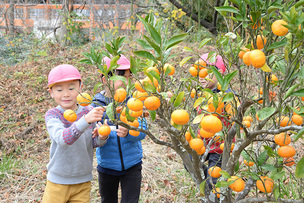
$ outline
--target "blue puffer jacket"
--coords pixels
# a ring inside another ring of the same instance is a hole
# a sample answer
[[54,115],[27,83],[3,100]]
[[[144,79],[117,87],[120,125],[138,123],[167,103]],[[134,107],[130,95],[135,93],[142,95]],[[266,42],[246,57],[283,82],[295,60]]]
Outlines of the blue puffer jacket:
[[[145,138],[145,134],[141,132],[139,136],[135,137],[129,134],[125,137],[122,138],[117,136],[116,131],[112,131],[105,145],[97,148],[96,153],[97,161],[98,165],[104,168],[113,170],[120,171],[126,170],[139,163],[143,160],[141,140]],[[103,106],[107,106],[108,103],[110,103],[110,99],[104,96],[103,92],[96,94],[93,100],[92,106],[96,107],[100,105],[93,103],[98,103]],[[138,120],[140,125],[139,128],[143,127],[143,129],[146,129],[146,119],[141,120],[140,117]],[[104,118],[108,119],[106,113],[104,113]],[[108,122],[108,125],[111,126],[111,123]],[[112,125],[111,129],[116,127]]]

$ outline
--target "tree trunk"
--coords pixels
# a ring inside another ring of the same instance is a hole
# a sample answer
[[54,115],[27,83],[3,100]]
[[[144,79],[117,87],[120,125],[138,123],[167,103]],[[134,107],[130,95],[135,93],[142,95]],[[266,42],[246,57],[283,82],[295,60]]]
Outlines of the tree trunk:
[[8,23],[7,21],[8,28],[8,32],[10,35],[14,35],[15,33],[14,18],[15,6],[16,0],[11,0],[10,3],[9,7],[7,11],[7,17]]

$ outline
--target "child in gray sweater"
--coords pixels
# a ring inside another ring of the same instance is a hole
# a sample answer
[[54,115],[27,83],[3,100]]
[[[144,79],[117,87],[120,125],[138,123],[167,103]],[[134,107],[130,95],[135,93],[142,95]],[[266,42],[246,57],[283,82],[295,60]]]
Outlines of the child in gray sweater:
[[[45,116],[46,127],[52,142],[50,150],[50,160],[47,166],[48,173],[47,178],[47,182],[43,198],[43,202],[53,202],[60,203],[73,201],[82,202],[90,202],[90,195],[92,175],[92,168],[94,148],[102,146],[106,143],[107,136],[92,136],[92,131],[97,131],[96,122],[102,119],[104,109],[100,107],[93,108],[92,106],[80,106],[77,102],[77,96],[82,89],[81,78],[80,74],[76,68],[70,65],[59,65],[50,71],[48,78],[48,83],[49,91],[52,97],[58,105],[58,106],[49,110]],[[74,122],[67,121],[63,115],[66,109],[75,110],[78,119]]]

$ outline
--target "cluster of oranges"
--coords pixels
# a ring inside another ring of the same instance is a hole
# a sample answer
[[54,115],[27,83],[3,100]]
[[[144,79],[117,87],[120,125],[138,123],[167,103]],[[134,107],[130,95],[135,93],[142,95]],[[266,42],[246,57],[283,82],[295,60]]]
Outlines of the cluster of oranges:
[[208,74],[207,68],[206,67],[207,65],[205,61],[201,59],[200,59],[196,61],[189,69],[190,74],[195,77],[198,76],[201,78],[205,78]]
[[296,152],[294,148],[294,147],[288,145],[291,143],[291,139],[289,135],[285,132],[281,132],[283,133],[276,134],[274,138],[275,143],[280,146],[277,152],[279,156],[284,158],[284,161],[285,165],[290,166],[294,165],[295,164],[293,156],[294,156]]

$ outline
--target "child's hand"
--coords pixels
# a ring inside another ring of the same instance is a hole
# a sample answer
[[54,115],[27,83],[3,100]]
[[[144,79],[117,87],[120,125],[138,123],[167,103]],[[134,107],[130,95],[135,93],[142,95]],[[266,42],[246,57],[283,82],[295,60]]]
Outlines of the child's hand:
[[126,137],[128,134],[128,129],[124,127],[119,125],[117,131],[116,129],[117,135],[117,136],[122,137]]
[[84,115],[86,116],[84,117],[87,122],[87,123],[91,123],[99,121],[102,119],[104,111],[104,108],[102,107],[95,107],[95,108],[91,110],[88,114]]

